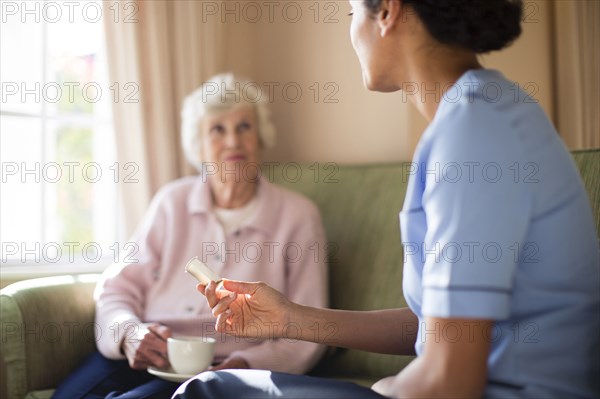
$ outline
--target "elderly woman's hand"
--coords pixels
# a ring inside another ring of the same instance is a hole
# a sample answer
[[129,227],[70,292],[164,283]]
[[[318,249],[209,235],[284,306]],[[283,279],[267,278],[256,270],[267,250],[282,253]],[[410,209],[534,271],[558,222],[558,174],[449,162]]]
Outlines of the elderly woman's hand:
[[205,295],[209,305],[212,309],[213,315],[217,317],[216,326],[217,331],[236,336],[266,339],[281,338],[290,320],[291,310],[294,305],[278,291],[261,282],[252,283],[228,280],[223,280],[223,286],[226,290],[217,290],[216,282],[211,282],[206,286],[198,284],[197,290]]
[[122,344],[122,349],[128,361],[131,368],[139,370],[144,370],[149,367],[166,368],[169,366],[167,351],[167,340],[172,334],[169,327],[155,323],[142,324],[129,327],[129,329]]

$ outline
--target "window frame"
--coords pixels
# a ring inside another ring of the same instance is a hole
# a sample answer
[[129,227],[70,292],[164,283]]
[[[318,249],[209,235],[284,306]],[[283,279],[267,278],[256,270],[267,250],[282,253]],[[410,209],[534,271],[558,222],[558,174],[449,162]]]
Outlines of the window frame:
[[[121,189],[118,183],[114,192],[115,196],[113,233],[116,241],[108,248],[102,247],[103,256],[96,261],[91,262],[84,257],[81,251],[74,250],[75,256],[72,261],[69,253],[62,255],[59,260],[55,262],[47,261],[41,248],[49,243],[47,210],[49,183],[42,178],[39,183],[41,196],[40,205],[40,219],[37,225],[40,229],[39,242],[40,250],[36,252],[35,256],[25,254],[21,247],[26,243],[9,242],[13,244],[20,244],[18,257],[3,259],[6,255],[2,253],[0,259],[0,280],[15,280],[56,275],[75,274],[100,273],[116,260],[120,260],[114,251],[107,250],[116,244],[119,257],[122,251],[121,244],[124,234],[123,227],[120,222],[123,210],[122,204]],[[108,118],[90,114],[71,112],[59,112],[52,114],[49,110],[49,104],[43,97],[40,102],[39,113],[25,112],[0,108],[0,118],[8,117],[13,118],[34,119],[39,121],[41,133],[40,144],[41,148],[40,157],[35,161],[43,165],[56,161],[48,158],[48,147],[56,137],[55,131],[51,130],[54,125],[57,131],[60,127],[91,128],[96,135],[98,130],[109,130],[114,138],[114,117],[111,108]],[[50,59],[49,46],[50,36],[48,26],[49,22],[42,18],[38,23],[42,23],[41,32],[42,69],[40,86],[49,83],[49,63]],[[101,49],[97,54],[106,54],[106,41],[103,20],[96,22],[100,27],[99,32],[103,36]],[[119,165],[116,159],[116,147],[112,151],[115,157],[107,162],[94,157],[93,162]],[[106,82],[101,82],[104,90],[104,83],[109,87],[110,82],[108,78]],[[99,196],[94,195],[93,204],[97,203]],[[108,100],[107,107],[112,108],[112,102]],[[5,189],[7,185],[0,181],[0,185]],[[94,214],[96,205],[92,205],[92,212]],[[4,244],[3,237],[0,237],[0,243]],[[108,64],[102,67],[108,70]],[[28,19],[25,23],[33,23]]]

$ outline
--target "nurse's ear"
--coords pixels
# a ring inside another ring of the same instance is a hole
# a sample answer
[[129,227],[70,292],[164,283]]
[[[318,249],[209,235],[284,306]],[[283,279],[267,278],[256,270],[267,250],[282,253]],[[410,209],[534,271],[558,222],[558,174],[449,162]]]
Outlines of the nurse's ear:
[[379,11],[376,16],[378,25],[379,25],[381,37],[385,37],[392,31],[398,27],[400,23],[408,21],[409,13],[415,14],[412,8],[405,6],[401,0],[383,0]]

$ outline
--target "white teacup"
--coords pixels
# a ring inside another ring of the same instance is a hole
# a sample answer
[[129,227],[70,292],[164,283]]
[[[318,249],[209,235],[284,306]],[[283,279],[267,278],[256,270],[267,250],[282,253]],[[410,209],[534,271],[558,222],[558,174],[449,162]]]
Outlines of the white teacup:
[[197,336],[176,336],[167,339],[168,359],[174,371],[179,374],[196,374],[205,370],[211,365],[214,355],[214,346],[216,341],[214,338]]

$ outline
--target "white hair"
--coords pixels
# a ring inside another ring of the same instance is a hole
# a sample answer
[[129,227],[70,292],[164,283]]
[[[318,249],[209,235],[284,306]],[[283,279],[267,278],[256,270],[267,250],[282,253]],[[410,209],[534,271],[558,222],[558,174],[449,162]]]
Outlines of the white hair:
[[187,159],[198,171],[202,170],[200,130],[200,124],[205,115],[211,115],[227,111],[241,104],[247,104],[253,106],[257,116],[259,137],[263,146],[267,148],[273,146],[275,142],[276,131],[270,117],[270,112],[267,105],[268,96],[264,96],[260,86],[255,82],[236,78],[231,72],[214,76],[192,93],[184,100],[181,113],[182,120],[181,137],[182,146]]

